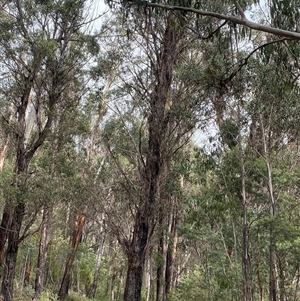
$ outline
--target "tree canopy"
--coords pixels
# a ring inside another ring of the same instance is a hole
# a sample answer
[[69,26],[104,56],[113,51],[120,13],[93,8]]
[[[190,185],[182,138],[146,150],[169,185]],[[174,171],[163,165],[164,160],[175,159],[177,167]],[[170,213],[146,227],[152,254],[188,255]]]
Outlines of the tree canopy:
[[246,300],[294,301],[299,299],[300,272],[299,257],[300,213],[299,188],[299,114],[300,40],[299,25],[300,1],[271,0],[267,1],[240,0],[224,1],[107,1],[106,12],[97,12],[102,3],[84,0],[14,0],[0,2],[0,208],[1,212],[0,237],[0,256],[1,300],[76,300],[145,301]]

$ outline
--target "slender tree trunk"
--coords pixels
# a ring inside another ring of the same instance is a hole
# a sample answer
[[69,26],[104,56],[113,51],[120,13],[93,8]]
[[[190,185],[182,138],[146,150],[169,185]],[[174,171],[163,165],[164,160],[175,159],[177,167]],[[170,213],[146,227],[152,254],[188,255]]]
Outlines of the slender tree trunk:
[[43,215],[41,228],[40,235],[39,250],[37,268],[36,272],[35,285],[35,298],[37,298],[38,299],[43,290],[44,286],[44,279],[46,271],[46,264],[48,248],[49,243],[50,239],[50,227],[52,211],[53,210],[46,206],[45,207],[43,211]]
[[[270,234],[269,259],[269,265],[270,269],[269,276],[269,301],[277,301],[277,294],[276,271],[276,247],[275,236],[273,228],[274,219],[276,214],[276,205],[274,193],[272,174],[272,167],[270,155],[270,147],[267,142],[266,135],[270,135],[270,127],[271,119],[269,122],[267,133],[265,130],[262,116],[260,116],[261,125],[263,141],[264,157],[267,169],[268,174],[267,183],[267,188],[269,196],[269,206],[271,223],[270,224],[270,231],[269,229]],[[270,115],[270,119],[272,116]]]
[[277,294],[276,275],[276,262],[275,247],[273,241],[273,232],[274,231],[270,230],[270,261],[269,263],[270,267],[270,271],[269,290],[269,300],[272,301],[277,301]]
[[[249,257],[249,228],[247,216],[248,214],[248,201],[246,191],[246,176],[245,163],[244,165],[245,160],[245,156],[242,144],[241,138],[239,138],[238,144],[239,148],[239,152],[241,165],[241,172],[242,176],[241,191],[242,200],[243,214],[242,237],[243,237],[242,250],[242,256],[243,278],[243,295],[245,301],[251,301],[252,297],[250,287],[250,280]],[[240,106],[238,109],[239,127],[239,129],[242,130],[241,123],[241,119],[242,117],[240,111]]]
[[71,271],[72,267],[78,248],[79,244],[81,241],[82,233],[85,222],[86,216],[85,218],[85,214],[82,213],[80,214],[75,215],[73,229],[71,241],[71,248],[72,248],[71,252],[68,257],[66,265],[59,292],[58,294],[59,300],[64,300],[68,294],[71,278]]
[[[165,287],[166,267],[166,257],[167,253],[166,251],[167,249],[165,241],[165,232],[162,228],[161,234],[160,232],[160,237],[158,246],[159,262],[157,269],[157,286],[156,301],[165,301],[166,299]],[[161,219],[161,222],[160,227],[164,227]]]
[[23,283],[25,287],[28,286],[30,280],[30,276],[32,268],[32,262],[30,257],[26,259],[25,268],[24,275],[24,279]]
[[103,253],[106,234],[104,227],[104,221],[102,221],[102,223],[100,233],[100,237],[98,245],[97,256],[96,261],[96,265],[95,269],[93,282],[91,290],[89,296],[91,298],[95,298],[97,290],[99,277],[101,267],[102,257]]
[[244,296],[244,300],[247,301],[251,300],[250,286],[249,275],[249,267],[248,248],[248,243],[249,245],[248,238],[249,240],[248,235],[249,229],[247,221],[245,217],[246,213],[244,209],[243,229],[243,257],[242,262],[244,279],[243,286]]
[[177,244],[178,240],[177,225],[177,218],[176,213],[173,213],[171,217],[171,240],[168,246],[166,264],[166,294],[167,298],[168,296],[174,287],[174,282],[175,278],[174,275],[175,271],[174,266],[176,256]]

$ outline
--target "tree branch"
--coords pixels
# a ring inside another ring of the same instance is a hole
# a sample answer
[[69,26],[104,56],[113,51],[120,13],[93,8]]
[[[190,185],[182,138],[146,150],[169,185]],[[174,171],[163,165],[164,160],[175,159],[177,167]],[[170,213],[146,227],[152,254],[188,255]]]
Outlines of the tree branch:
[[198,37],[202,40],[206,40],[212,38],[214,34],[218,32],[221,28],[225,26],[228,22],[226,19],[224,22],[208,35],[206,36],[202,36],[194,29],[190,27],[186,27],[189,29],[193,32],[198,35]]
[[241,7],[239,3],[235,0],[233,0],[234,3],[241,16],[241,19],[245,21],[247,21],[247,19],[244,12]]
[[[148,7],[157,8],[168,10],[176,10],[194,13],[200,15],[213,17],[221,20],[225,20],[233,22],[233,23],[245,26],[254,30],[265,32],[290,39],[296,40],[300,40],[300,33],[298,32],[290,31],[272,27],[259,24],[248,20],[241,9],[239,5],[236,6],[240,13],[242,12],[242,19],[236,17],[231,15],[226,15],[209,11],[200,10],[195,8],[178,6],[173,6],[156,3],[151,3],[147,1],[138,1],[139,4],[143,4]],[[234,4],[237,4],[236,0]]]
[[230,76],[225,79],[222,83],[225,84],[229,83],[243,67],[243,66],[247,65],[248,61],[253,54],[260,49],[261,49],[269,45],[286,41],[288,39],[286,38],[282,38],[276,40],[270,41],[259,46],[250,52],[250,54],[245,58],[241,60],[238,66],[230,75]]

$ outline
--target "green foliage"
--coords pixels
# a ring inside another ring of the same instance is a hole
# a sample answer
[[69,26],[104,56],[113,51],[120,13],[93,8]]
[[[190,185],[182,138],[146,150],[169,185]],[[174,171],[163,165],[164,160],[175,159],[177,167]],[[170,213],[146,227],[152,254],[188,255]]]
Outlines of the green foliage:
[[227,119],[221,124],[220,129],[220,135],[224,142],[230,149],[234,148],[237,145],[238,141],[239,130],[234,120]]
[[40,301],[57,301],[58,299],[57,295],[50,291],[50,290],[46,290],[43,292],[42,293],[39,299],[37,300]]
[[202,274],[199,270],[195,269],[192,274],[183,278],[177,288],[176,291],[174,291],[170,297],[170,301],[181,301],[179,300],[185,301],[192,300],[190,301],[203,300],[210,300],[208,299],[207,298],[207,294],[205,291],[205,281]]
[[[215,273],[212,266],[208,267],[209,271],[209,275],[205,275],[205,271],[197,265],[190,274],[181,278],[181,280],[177,287],[175,291],[173,291],[169,299],[171,301],[180,301],[178,300],[186,301],[209,300],[213,301],[222,300],[236,300],[236,296],[240,293],[236,291],[234,279],[236,277],[234,269],[226,268],[226,275],[224,270],[220,270]],[[217,255],[215,260],[219,261]]]
[[[110,238],[114,236],[127,247],[124,241],[132,234],[132,227],[145,193],[144,161],[148,153],[148,134],[149,101],[156,85],[154,73],[161,67],[160,55],[164,50],[163,39],[166,11],[154,9],[150,12],[141,4],[137,12],[132,1],[123,18],[116,10],[104,27],[105,36],[85,34],[80,26],[86,22],[84,14],[86,1],[66,0],[53,1],[19,1],[20,11],[16,7],[16,2],[3,2],[4,8],[0,12],[0,58],[6,67],[0,89],[2,114],[1,135],[11,134],[12,141],[21,125],[17,123],[19,103],[30,75],[36,74],[31,82],[30,105],[35,113],[33,131],[26,145],[31,147],[38,138],[50,112],[54,121],[47,139],[32,161],[26,175],[14,175],[14,151],[18,141],[11,142],[4,169],[0,174],[0,204],[2,209],[5,201],[25,201],[27,206],[22,231],[33,221],[28,233],[35,232],[20,245],[16,277],[16,300],[29,300],[33,294],[34,273],[38,251],[41,208],[46,205],[52,208],[51,235],[47,261],[46,289],[39,301],[55,300],[70,247],[69,243],[70,221],[66,221],[74,212],[85,210],[87,214],[84,239],[80,246],[73,266],[71,286],[79,291],[68,296],[69,301],[84,301],[92,286],[96,257],[96,238],[99,234],[99,217],[103,211],[107,222],[105,230]],[[209,17],[178,13],[179,19],[185,30],[173,71],[171,88],[164,96],[173,103],[165,111],[167,130],[160,150],[162,162],[169,161],[159,182],[159,198],[164,201],[166,195],[174,200],[179,236],[174,270],[179,270],[185,264],[177,286],[170,297],[171,301],[200,300],[242,300],[243,270],[241,257],[243,240],[243,211],[245,207],[249,230],[248,250],[251,262],[251,278],[254,298],[259,299],[259,284],[267,293],[270,243],[275,244],[279,283],[292,294],[295,275],[299,275],[300,233],[299,195],[300,175],[298,148],[300,117],[297,57],[300,53],[299,43],[291,41],[270,45],[248,58],[252,45],[273,37],[255,33],[250,43],[243,38],[251,34],[242,27],[227,23],[211,37],[207,38],[222,23]],[[114,285],[122,289],[126,266],[123,253],[106,244],[98,286],[97,300],[109,300],[111,280],[116,278]],[[287,29],[297,29],[298,24],[300,1],[270,1],[271,23]],[[172,0],[166,4],[188,6],[233,15],[238,14],[232,1],[204,1]],[[206,146],[197,146],[187,142],[195,127],[205,136],[210,136],[214,130],[220,138],[216,152],[205,152]],[[29,286],[23,289],[24,262],[31,260],[33,265]],[[270,217],[270,191],[273,187],[277,213]],[[220,128],[215,124],[216,104],[222,104],[220,112],[223,118]],[[153,250],[152,255],[157,267],[165,258]],[[50,96],[59,101],[55,110],[46,104]],[[241,1],[244,10],[259,1]],[[242,187],[246,190],[247,204],[242,204]],[[25,185],[18,187],[11,185],[15,178]],[[271,188],[267,165],[267,159],[271,164]],[[155,233],[168,229],[170,225],[162,225]],[[170,243],[174,237],[168,232],[165,236]],[[160,237],[154,236],[155,240],[149,242],[151,248]],[[13,122],[7,122],[12,110]],[[234,78],[228,79],[237,70]]]
[[92,301],[92,299],[89,299],[85,297],[75,293],[71,293],[66,297],[65,301]]

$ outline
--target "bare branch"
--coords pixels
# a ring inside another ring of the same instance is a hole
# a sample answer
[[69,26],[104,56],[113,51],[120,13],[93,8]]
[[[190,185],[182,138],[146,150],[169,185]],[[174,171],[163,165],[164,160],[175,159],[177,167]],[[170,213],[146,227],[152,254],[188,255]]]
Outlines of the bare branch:
[[221,28],[225,26],[228,22],[226,19],[223,23],[214,30],[208,35],[206,36],[202,36],[194,29],[190,27],[186,27],[189,29],[193,32],[198,35],[198,37],[202,40],[206,40],[212,38],[214,34],[215,34],[219,31],[220,31]]
[[300,33],[298,32],[290,31],[272,27],[263,25],[253,22],[249,20],[245,17],[241,19],[231,15],[226,15],[214,12],[201,10],[189,7],[175,6],[166,5],[157,3],[150,3],[146,1],[140,2],[146,6],[154,8],[158,8],[168,10],[176,10],[194,13],[200,15],[213,17],[221,20],[225,20],[233,22],[233,23],[245,26],[254,30],[270,33],[275,35],[284,37],[290,39],[296,40],[300,40]]

